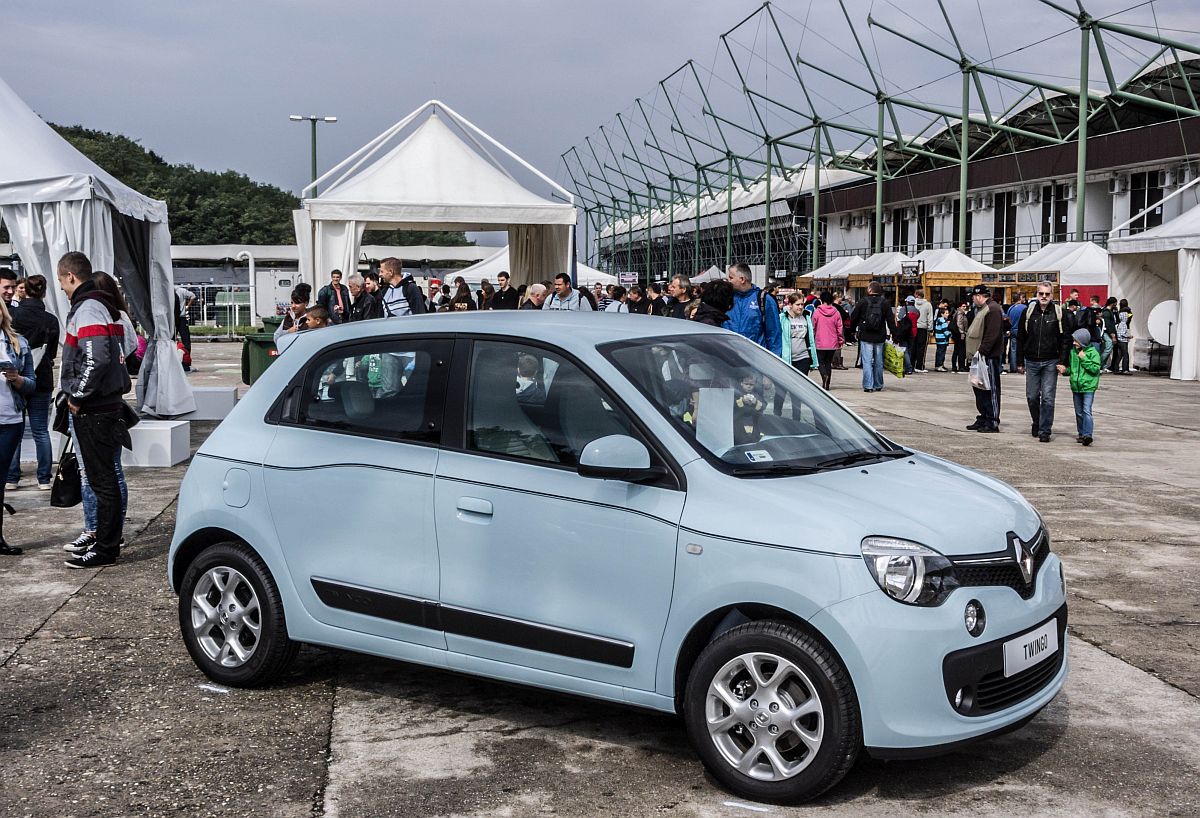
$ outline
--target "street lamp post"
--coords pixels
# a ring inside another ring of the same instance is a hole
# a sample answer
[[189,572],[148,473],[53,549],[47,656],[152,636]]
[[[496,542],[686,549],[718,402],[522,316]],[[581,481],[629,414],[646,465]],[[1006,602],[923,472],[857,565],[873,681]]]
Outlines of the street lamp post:
[[309,121],[311,128],[311,136],[310,140],[311,146],[311,179],[314,184],[311,194],[314,198],[317,194],[315,183],[318,177],[316,143],[316,131],[318,122],[333,123],[337,122],[337,117],[331,116],[323,116],[309,115],[305,116],[299,115],[289,115],[290,121]]

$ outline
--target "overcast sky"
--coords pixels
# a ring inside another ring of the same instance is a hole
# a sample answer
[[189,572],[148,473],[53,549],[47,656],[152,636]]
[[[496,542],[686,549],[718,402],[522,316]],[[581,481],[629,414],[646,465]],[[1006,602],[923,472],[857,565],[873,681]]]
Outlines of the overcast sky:
[[[214,170],[233,169],[296,192],[309,178],[309,126],[288,121],[288,114],[337,115],[339,123],[319,126],[319,166],[325,170],[429,98],[440,98],[552,177],[566,181],[559,154],[620,112],[630,110],[636,96],[653,100],[656,82],[692,57],[717,97],[734,73],[717,37],[761,4],[741,0],[469,1],[299,0],[106,0],[4,0],[0,74],[44,119],[127,134],[169,160]],[[1072,27],[1069,18],[1032,0],[945,0],[967,50],[983,60]],[[863,84],[870,78],[850,60],[856,49],[834,0],[782,0],[775,4],[793,50],[798,48]],[[867,12],[946,51],[952,49],[934,0],[848,0],[852,17],[865,28]],[[954,66],[877,29],[863,44],[895,89],[953,72]],[[787,59],[756,22],[738,35],[737,54],[757,49],[766,57],[750,75],[773,95],[799,105],[798,88],[784,76]],[[1069,85],[1077,84],[1078,32],[1009,57],[1005,67],[1035,71]],[[1200,29],[1196,0],[1155,0],[1115,19],[1162,29],[1185,41],[1200,43],[1200,35],[1165,29]],[[825,105],[850,109],[869,101],[837,82],[814,80]],[[958,107],[957,79],[913,92]],[[1086,4],[1097,17],[1136,5],[1136,1],[1089,0]],[[713,104],[747,119],[745,105],[727,97]],[[1137,55],[1123,48],[1125,71]],[[1093,69],[1093,86],[1100,87],[1099,63]]]

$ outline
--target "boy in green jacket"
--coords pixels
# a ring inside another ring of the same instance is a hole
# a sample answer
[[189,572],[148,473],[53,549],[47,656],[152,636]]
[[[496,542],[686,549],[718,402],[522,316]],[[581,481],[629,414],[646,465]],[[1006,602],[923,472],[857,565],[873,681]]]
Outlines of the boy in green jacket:
[[1076,441],[1088,447],[1093,441],[1093,420],[1092,409],[1095,393],[1098,387],[1101,368],[1100,354],[1092,343],[1091,334],[1088,329],[1077,329],[1072,335],[1074,346],[1073,353],[1070,357],[1070,386],[1072,393],[1078,433]]

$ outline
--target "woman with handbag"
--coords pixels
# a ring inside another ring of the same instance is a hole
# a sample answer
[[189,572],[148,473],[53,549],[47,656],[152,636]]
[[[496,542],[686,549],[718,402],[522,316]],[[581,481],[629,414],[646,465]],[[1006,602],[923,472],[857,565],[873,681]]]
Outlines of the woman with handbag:
[[[7,464],[11,463],[14,453],[20,446],[24,431],[24,415],[26,398],[33,393],[36,387],[35,367],[28,343],[14,331],[8,310],[0,300],[0,371],[3,375],[4,383],[0,388],[0,463]],[[22,554],[22,548],[10,546],[3,537],[3,512],[10,509],[4,501],[4,485],[0,483],[0,555],[11,556]]]
[[[76,554],[85,554],[96,543],[97,515],[97,497],[88,482],[81,457],[78,464],[81,481],[81,493],[84,516],[84,529],[77,538],[64,546],[64,550]],[[123,352],[126,357],[135,354],[138,346],[136,331],[129,316],[126,302],[115,279],[104,271],[95,271],[91,280],[97,289],[107,294],[120,313],[120,321],[123,331]],[[114,464],[121,500],[121,512],[124,519],[128,504],[128,490],[121,460],[121,450],[118,449]],[[78,450],[78,441],[71,425],[71,436],[74,447]]]

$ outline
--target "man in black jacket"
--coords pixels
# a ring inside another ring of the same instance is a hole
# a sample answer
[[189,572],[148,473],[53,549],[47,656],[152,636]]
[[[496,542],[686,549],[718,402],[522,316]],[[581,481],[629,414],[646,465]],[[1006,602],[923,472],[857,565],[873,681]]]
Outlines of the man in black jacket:
[[1054,413],[1057,377],[1066,373],[1067,357],[1072,347],[1070,315],[1065,315],[1062,307],[1052,301],[1052,283],[1043,280],[1037,286],[1035,302],[1026,309],[1018,324],[1016,341],[1018,366],[1017,371],[1026,375],[1026,393],[1031,419],[1031,434],[1043,442],[1050,442]]
[[990,289],[984,285],[977,285],[972,292],[976,313],[966,335],[966,354],[971,360],[977,352],[986,364],[988,374],[989,388],[982,389],[972,384],[978,412],[975,422],[965,428],[978,432],[989,433],[998,432],[1001,403],[1000,369],[1005,347],[1004,329],[1007,320],[999,305],[991,299]]
[[365,288],[365,279],[359,273],[353,273],[348,280],[348,287],[351,299],[348,320],[353,321],[369,320],[383,317],[383,309],[377,297]]
[[868,285],[868,294],[856,304],[851,314],[848,334],[857,333],[863,369],[862,382],[863,392],[878,392],[883,390],[883,366],[885,345],[889,334],[894,340],[897,336],[896,319],[890,302],[882,293],[882,287],[878,281],[871,281]]
[[492,297],[490,304],[492,310],[517,310],[519,303],[519,298],[517,289],[511,286],[509,273],[505,271],[500,271],[497,276],[498,285]]
[[326,309],[330,317],[332,324],[339,324],[349,320],[350,300],[351,294],[342,282],[342,271],[336,269],[330,272],[331,283],[321,288],[318,292],[316,304]]

